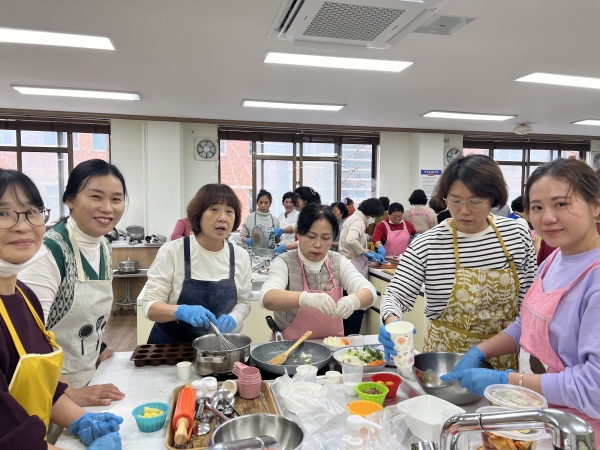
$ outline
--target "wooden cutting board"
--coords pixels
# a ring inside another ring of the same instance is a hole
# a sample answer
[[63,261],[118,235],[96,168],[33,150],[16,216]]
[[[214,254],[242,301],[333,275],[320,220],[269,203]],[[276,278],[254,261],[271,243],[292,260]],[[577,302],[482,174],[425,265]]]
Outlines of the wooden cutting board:
[[393,264],[389,262],[382,264],[375,262],[371,262],[373,263],[368,263],[368,266],[372,268],[379,269],[393,269],[395,270],[397,266],[397,264]]
[[394,269],[382,269],[383,271],[384,272],[391,275],[395,275],[396,268],[392,268]]

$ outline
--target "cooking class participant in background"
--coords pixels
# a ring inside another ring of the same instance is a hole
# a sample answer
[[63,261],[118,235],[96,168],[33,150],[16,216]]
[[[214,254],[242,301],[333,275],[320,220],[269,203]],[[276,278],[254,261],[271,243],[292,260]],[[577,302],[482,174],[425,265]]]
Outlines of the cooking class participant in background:
[[520,221],[527,226],[530,230],[533,229],[526,218],[524,216],[524,206],[523,204],[524,200],[523,196],[517,196],[511,203],[511,209],[512,211],[507,217],[511,219]]
[[252,247],[252,242],[250,236],[251,231],[257,224],[261,224],[274,232],[276,239],[278,239],[283,234],[283,230],[280,227],[279,219],[275,217],[269,212],[272,201],[272,196],[267,190],[260,190],[256,198],[258,210],[248,215],[248,216],[244,222],[240,231],[240,237],[243,242]]
[[409,198],[410,207],[406,214],[406,219],[413,224],[418,233],[422,233],[438,225],[436,212],[427,206],[427,197],[424,191],[420,189],[413,191],[413,192]]
[[187,218],[182,218],[177,221],[173,231],[171,235],[171,240],[175,240],[184,237],[189,236],[191,231],[191,224]]
[[[280,214],[279,219],[279,223],[281,228],[285,228],[286,226],[297,222],[299,211],[295,207],[294,196],[293,192],[289,191],[284,194],[282,198],[282,204],[284,208],[284,212]],[[281,235],[280,242],[284,244],[293,242],[295,241],[295,237],[294,233],[285,233]]]
[[444,199],[440,199],[436,197],[432,197],[429,201],[429,207],[434,210],[437,215],[437,223],[440,224],[445,220],[451,218],[451,215]]
[[[481,155],[470,155],[455,160],[446,167],[436,187],[436,197],[445,198],[453,217],[416,238],[404,253],[381,301],[381,320],[384,325],[402,319],[402,312],[411,310],[424,283],[426,296],[425,315],[431,320],[425,335],[424,352],[466,352],[470,347],[488,339],[510,324],[517,316],[520,303],[533,281],[536,269],[535,256],[529,231],[523,224],[507,218],[490,215],[491,206],[503,205],[508,197],[507,186],[498,164],[489,157]],[[516,367],[517,355],[505,355],[491,361],[497,368]],[[383,325],[378,336],[388,354],[396,354],[388,334]]]
[[[600,318],[600,239],[594,222],[600,211],[600,182],[589,165],[574,159],[557,159],[538,168],[530,176],[525,189],[526,209],[536,231],[552,246],[558,248],[540,267],[534,282],[523,301],[520,314],[516,321],[494,337],[473,347],[461,360],[454,371],[443,378],[460,380],[461,385],[480,395],[489,384],[506,384],[521,385],[543,395],[552,408],[562,408],[584,419],[594,427],[596,436],[600,438],[600,334],[597,329]],[[503,355],[519,351],[519,373],[477,369],[479,362],[489,357]]]
[[412,237],[416,236],[417,232],[413,225],[407,221],[403,221],[404,207],[399,203],[395,202],[389,205],[388,214],[388,218],[378,224],[375,229],[373,235],[373,241],[379,255],[384,257],[387,255],[402,255],[408,246]]
[[[313,339],[344,335],[343,319],[347,318],[356,310],[364,310],[372,305],[376,297],[376,290],[354,267],[347,259],[338,253],[329,251],[338,227],[338,222],[334,215],[324,206],[313,204],[303,208],[298,218],[298,249],[287,252],[272,262],[268,277],[261,290],[260,297],[261,305],[274,312],[274,320],[282,332],[285,339],[299,339],[306,331],[311,330]],[[349,292],[345,297],[342,290]]]
[[351,198],[347,197],[341,200],[347,206],[348,212],[348,216],[349,216],[353,215],[355,211],[354,202]]
[[[368,251],[366,247],[367,245],[366,228],[370,220],[375,217],[382,215],[383,211],[383,207],[377,198],[370,198],[361,202],[358,208],[353,215],[347,218],[340,232],[339,248],[339,252],[352,262],[354,266],[364,277],[368,279],[368,261],[377,262],[381,264],[385,263],[384,257],[374,252]],[[359,334],[364,314],[364,310],[356,310],[344,323],[345,334]]]
[[339,228],[333,239],[331,250],[338,251],[339,243],[339,235],[340,235],[339,231],[342,227],[345,220],[348,216],[348,212],[347,208],[345,204],[341,202],[335,202],[331,204],[330,209],[336,218],[338,222],[338,226]]
[[[295,205],[300,213],[304,207],[309,204],[321,204],[321,198],[318,192],[307,186],[301,186],[296,188],[294,192]],[[293,250],[298,248],[297,241],[289,243],[282,243],[276,248],[276,252],[281,254],[289,250]],[[293,234],[295,235],[297,227],[297,223],[294,223],[283,228],[284,233],[289,234]]]
[[[63,351],[56,343],[53,333],[46,331],[43,322],[43,310],[38,298],[22,281],[17,281],[17,274],[38,261],[48,253],[43,243],[45,227],[49,214],[36,187],[27,176],[17,171],[0,169],[0,424],[0,449],[57,449],[45,441],[50,420],[78,435],[89,449],[122,449],[118,429],[123,419],[109,413],[89,414],[65,395],[67,385],[59,381],[63,359]],[[93,433],[99,438],[94,444]]]
[[46,317],[46,328],[55,334],[56,342],[63,348],[64,358],[61,381],[70,384],[67,393],[79,406],[109,405],[111,400],[121,400],[125,394],[112,384],[87,386],[95,371],[98,358],[103,359],[107,353],[112,354],[112,349],[108,348],[102,352],[102,335],[110,316],[113,299],[112,282],[112,250],[105,236],[120,220],[124,212],[127,192],[123,176],[117,167],[98,158],[80,163],[74,168],[69,177],[63,198],[69,209],[71,215],[46,233],[44,243],[49,251],[44,257],[19,274],[19,279],[28,285],[39,298]]
[[251,265],[248,253],[242,248],[227,241],[231,231],[238,228],[241,218],[241,206],[238,198],[229,186],[222,184],[207,184],[200,189],[188,205],[187,214],[192,226],[192,236],[163,244],[147,274],[148,279],[140,295],[143,302],[143,314],[155,323],[148,339],[148,344],[191,343],[195,338],[211,332],[209,320],[213,321],[221,332],[240,332],[244,321],[250,312],[251,286]]
[[390,201],[388,197],[379,197],[378,199],[381,203],[384,209],[384,214],[375,218],[374,222],[370,223],[367,227],[367,231],[366,231],[368,235],[372,236],[376,226],[388,217],[388,210],[390,205]]

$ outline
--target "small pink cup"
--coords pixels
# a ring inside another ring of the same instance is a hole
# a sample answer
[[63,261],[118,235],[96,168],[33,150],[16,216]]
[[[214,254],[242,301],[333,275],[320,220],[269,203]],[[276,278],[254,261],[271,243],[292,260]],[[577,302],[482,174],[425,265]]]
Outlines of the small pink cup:
[[240,381],[238,383],[238,393],[242,398],[247,399],[253,399],[259,397],[261,388],[261,381],[249,384],[245,384]]

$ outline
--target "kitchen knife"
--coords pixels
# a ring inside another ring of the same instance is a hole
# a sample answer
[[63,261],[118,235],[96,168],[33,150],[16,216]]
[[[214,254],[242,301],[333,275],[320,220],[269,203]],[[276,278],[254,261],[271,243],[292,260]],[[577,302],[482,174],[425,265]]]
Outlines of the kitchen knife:
[[188,441],[188,432],[194,424],[194,416],[196,400],[196,391],[191,386],[191,382],[188,382],[184,388],[179,393],[175,410],[172,422],[172,426],[175,430],[174,443],[177,445],[185,445]]

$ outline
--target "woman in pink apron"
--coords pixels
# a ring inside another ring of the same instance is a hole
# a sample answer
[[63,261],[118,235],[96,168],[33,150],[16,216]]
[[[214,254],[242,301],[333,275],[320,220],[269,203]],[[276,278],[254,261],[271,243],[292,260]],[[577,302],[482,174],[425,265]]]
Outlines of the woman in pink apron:
[[390,205],[388,209],[388,217],[377,225],[373,233],[373,241],[378,253],[383,256],[390,255],[397,256],[403,254],[410,242],[411,238],[418,233],[411,223],[407,221],[403,221],[404,207],[399,203],[395,202]]
[[[461,361],[459,370],[448,375],[448,379],[460,379],[462,385],[479,394],[490,384],[508,383],[529,388],[544,395],[550,407],[563,409],[580,417],[593,426],[597,436],[600,431],[600,320],[600,239],[593,220],[600,212],[600,181],[589,166],[581,161],[569,159],[558,159],[538,168],[528,180],[525,195],[530,220],[538,234],[551,246],[558,247],[540,267],[536,279],[523,301],[519,318],[501,333],[471,349]],[[482,359],[509,353],[519,349],[519,373],[512,373],[470,368]]]
[[413,225],[418,232],[419,233],[423,233],[434,227],[438,224],[436,213],[432,209],[427,206],[427,197],[424,191],[420,189],[413,191],[413,192],[409,198],[410,207],[407,213],[407,218]]
[[[308,205],[302,209],[297,221],[298,249],[287,252],[279,257],[271,264],[268,277],[261,290],[260,300],[263,307],[274,312],[274,320],[286,339],[297,339],[309,330],[313,332],[312,337],[317,339],[332,336],[343,336],[343,319],[347,318],[356,310],[365,310],[372,305],[376,297],[376,290],[355,268],[349,260],[339,253],[329,251],[334,236],[338,230],[338,222],[332,212],[319,205]],[[347,290],[347,295],[343,296],[342,290]]]

